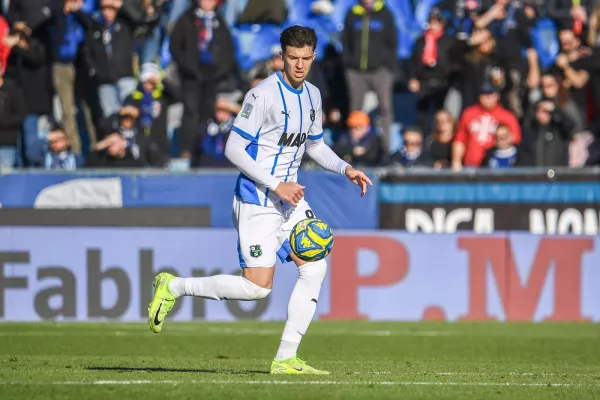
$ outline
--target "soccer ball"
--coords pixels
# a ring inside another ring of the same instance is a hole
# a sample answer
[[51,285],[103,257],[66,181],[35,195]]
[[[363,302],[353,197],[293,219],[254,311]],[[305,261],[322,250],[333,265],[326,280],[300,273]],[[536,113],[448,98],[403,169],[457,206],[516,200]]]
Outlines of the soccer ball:
[[301,221],[295,225],[291,232],[289,241],[293,252],[301,260],[310,262],[324,259],[330,252],[334,243],[333,234],[329,226],[320,219],[313,218]]

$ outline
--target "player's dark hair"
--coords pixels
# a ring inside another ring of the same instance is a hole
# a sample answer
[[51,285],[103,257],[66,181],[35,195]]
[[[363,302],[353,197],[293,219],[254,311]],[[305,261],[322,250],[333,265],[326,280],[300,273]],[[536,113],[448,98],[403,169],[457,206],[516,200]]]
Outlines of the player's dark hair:
[[315,50],[317,43],[317,36],[315,30],[311,28],[305,27],[299,25],[295,25],[287,28],[281,33],[280,38],[281,49],[285,51],[287,46],[298,48],[308,46]]

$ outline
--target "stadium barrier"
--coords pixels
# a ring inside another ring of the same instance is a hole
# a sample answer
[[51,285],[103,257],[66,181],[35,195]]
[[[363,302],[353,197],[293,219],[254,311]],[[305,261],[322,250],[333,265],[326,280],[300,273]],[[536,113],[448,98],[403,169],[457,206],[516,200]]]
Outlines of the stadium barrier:
[[[420,320],[578,321],[600,321],[600,268],[600,238],[584,236],[546,236],[509,232],[490,235],[460,234],[408,234],[403,231],[338,231],[327,277],[318,303],[317,318],[332,320],[358,319],[415,321]],[[9,321],[70,320],[85,321],[102,320],[145,321],[153,276],[159,271],[168,271],[185,276],[201,276],[219,273],[238,274],[237,236],[233,229],[204,228],[62,227],[0,227],[0,319]],[[177,320],[235,321],[245,319],[284,320],[288,301],[297,273],[292,263],[277,267],[274,290],[267,299],[257,302],[218,302],[187,297],[178,303],[171,318]]]
[[547,169],[530,169],[526,170],[467,171],[461,174],[449,172],[433,172],[387,173],[379,179],[378,198],[380,212],[378,225],[382,229],[398,229],[410,232],[439,233],[453,233],[459,231],[468,231],[485,234],[501,231],[522,231],[538,234],[558,234],[595,235],[599,234],[600,177],[599,170]]
[[[359,196],[358,189],[342,177],[318,171],[301,171],[300,180],[307,188],[306,197],[316,215],[336,229],[391,229],[430,233],[450,233],[465,231],[487,234],[499,231],[523,231],[538,234],[557,234],[594,235],[599,234],[600,169],[575,170],[571,169],[556,170],[538,169],[499,171],[466,171],[459,174],[447,171],[421,170],[394,171],[381,169],[369,171],[376,186],[364,197]],[[223,228],[232,228],[231,203],[237,175],[236,171],[208,171],[185,173],[171,173],[163,171],[122,172],[86,171],[74,173],[29,172],[0,175],[0,208],[5,209],[0,216],[0,225],[32,225],[22,220],[23,214],[15,215],[15,209],[98,209],[131,209],[136,211],[116,213],[79,211],[70,217],[77,225],[102,226],[111,225],[111,219],[133,226],[209,226]],[[35,221],[62,220],[61,213],[46,212],[31,216]]]
[[[376,189],[361,199],[355,187],[339,176],[315,171],[302,171],[300,181],[307,186],[306,196],[316,215],[335,227],[336,243],[330,259],[330,270],[318,304],[317,319],[419,320],[600,321],[598,228],[600,188],[599,170],[538,170],[495,172],[468,171],[458,174],[449,172],[372,170]],[[192,173],[83,171],[76,173],[20,172],[0,175],[0,320],[19,321],[58,320],[145,320],[153,275],[167,269],[185,277],[238,272],[237,238],[231,222],[231,203],[236,174],[230,171]],[[296,273],[292,264],[277,268],[276,288],[268,299],[255,303],[210,301],[187,298],[177,304],[174,320],[198,319],[231,321],[242,319],[283,320]]]

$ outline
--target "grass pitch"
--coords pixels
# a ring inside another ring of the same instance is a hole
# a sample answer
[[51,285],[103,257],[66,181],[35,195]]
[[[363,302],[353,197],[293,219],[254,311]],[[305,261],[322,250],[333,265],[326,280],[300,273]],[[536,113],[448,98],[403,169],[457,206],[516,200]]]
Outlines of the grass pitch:
[[46,323],[32,324],[0,323],[0,399],[202,399],[437,399],[600,399],[600,329],[596,324],[400,323],[346,322],[317,322],[312,325],[300,349],[300,356],[316,367],[333,371],[331,376],[272,376],[267,373],[278,344],[283,323],[168,323],[160,335],[152,334],[146,324],[104,323]]

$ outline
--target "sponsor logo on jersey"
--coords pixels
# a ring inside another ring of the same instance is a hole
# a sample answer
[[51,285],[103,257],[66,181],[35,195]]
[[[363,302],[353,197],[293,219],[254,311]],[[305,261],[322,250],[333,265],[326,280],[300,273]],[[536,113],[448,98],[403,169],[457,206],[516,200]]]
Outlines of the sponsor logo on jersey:
[[241,113],[241,116],[246,119],[249,118],[253,108],[252,104],[250,104],[246,103]]
[[305,133],[283,133],[280,138],[278,145],[286,147],[299,147],[306,142],[307,134]]

